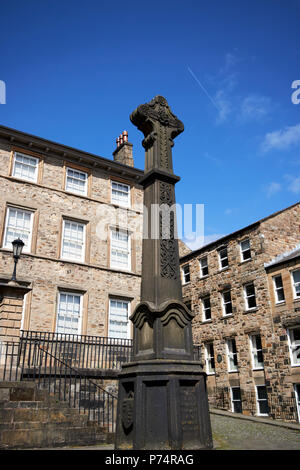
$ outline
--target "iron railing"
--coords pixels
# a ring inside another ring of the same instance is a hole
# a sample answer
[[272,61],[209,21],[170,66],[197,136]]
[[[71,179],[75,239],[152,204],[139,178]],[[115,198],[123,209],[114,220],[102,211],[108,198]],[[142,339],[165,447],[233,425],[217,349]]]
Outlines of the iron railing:
[[81,369],[121,369],[121,364],[130,361],[132,356],[132,340],[93,336],[32,331],[22,331],[20,339],[22,353],[26,358],[26,362],[29,367],[38,365],[46,360],[45,351],[54,356],[60,359],[69,365]]

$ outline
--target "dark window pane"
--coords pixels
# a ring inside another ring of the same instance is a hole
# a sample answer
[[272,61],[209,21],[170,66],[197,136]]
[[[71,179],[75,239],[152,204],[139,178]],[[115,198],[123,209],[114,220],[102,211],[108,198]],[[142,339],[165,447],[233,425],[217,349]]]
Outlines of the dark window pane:
[[262,351],[257,351],[257,359],[259,363],[262,363],[263,361],[263,356]]
[[295,341],[299,341],[300,339],[300,329],[296,328],[298,329],[294,329],[293,331],[294,335],[294,339]]
[[269,410],[268,408],[268,404],[266,400],[264,400],[259,402],[259,410],[260,414],[268,414]]
[[222,267],[227,267],[228,265],[228,260],[229,259],[226,258],[222,259],[221,264]]
[[261,386],[259,387],[258,385],[257,390],[258,398],[261,399],[267,399],[267,392],[266,387]]
[[282,280],[281,276],[277,276],[275,279],[275,283],[277,288],[279,288],[283,286],[282,284]]
[[253,297],[248,297],[248,306],[249,308],[253,308],[256,307],[256,301],[255,296],[251,296]]
[[284,292],[283,289],[279,289],[281,290],[277,290],[277,295],[278,301],[282,301],[285,300]]
[[230,302],[231,303],[227,303],[225,306],[225,310],[226,314],[228,314],[232,313],[232,303]]
[[246,286],[246,290],[247,296],[250,296],[255,295],[254,285],[252,284],[250,284]]
[[236,347],[236,342],[234,338],[232,341],[232,352],[235,353],[237,352]]
[[208,267],[203,267],[202,270],[202,276],[208,275]]
[[232,396],[233,400],[241,400],[241,392],[239,387],[234,387],[236,388],[232,388]]
[[262,349],[262,346],[261,339],[260,335],[256,335],[256,345],[257,349]]
[[246,260],[251,258],[251,253],[250,248],[249,250],[243,251],[243,260]]

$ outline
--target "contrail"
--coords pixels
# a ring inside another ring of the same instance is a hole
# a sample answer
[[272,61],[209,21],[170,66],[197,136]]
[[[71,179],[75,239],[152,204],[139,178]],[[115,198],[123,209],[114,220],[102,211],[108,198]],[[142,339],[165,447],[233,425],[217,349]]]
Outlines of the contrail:
[[220,109],[214,100],[209,94],[207,91],[193,72],[190,68],[191,67],[187,67],[189,71],[195,80],[201,88],[205,93],[212,103],[216,108],[220,113]]

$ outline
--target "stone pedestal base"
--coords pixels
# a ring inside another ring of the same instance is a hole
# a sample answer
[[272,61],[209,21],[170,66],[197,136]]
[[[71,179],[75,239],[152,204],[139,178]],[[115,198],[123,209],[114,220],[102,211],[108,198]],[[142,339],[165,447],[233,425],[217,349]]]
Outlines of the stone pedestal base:
[[162,449],[172,450],[195,449],[211,449],[213,446],[206,388],[206,375],[197,361],[184,361],[151,360],[141,362],[131,363],[123,365],[119,378],[119,388],[116,439],[115,449],[147,449],[151,450]]

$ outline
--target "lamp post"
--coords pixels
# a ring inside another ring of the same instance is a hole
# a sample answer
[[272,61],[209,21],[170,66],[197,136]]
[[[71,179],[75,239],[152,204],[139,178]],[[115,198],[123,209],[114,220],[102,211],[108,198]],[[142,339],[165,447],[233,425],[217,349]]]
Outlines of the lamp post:
[[14,269],[11,281],[16,281],[16,267],[24,246],[24,242],[19,238],[17,239],[16,239],[12,242],[13,248],[14,265]]

